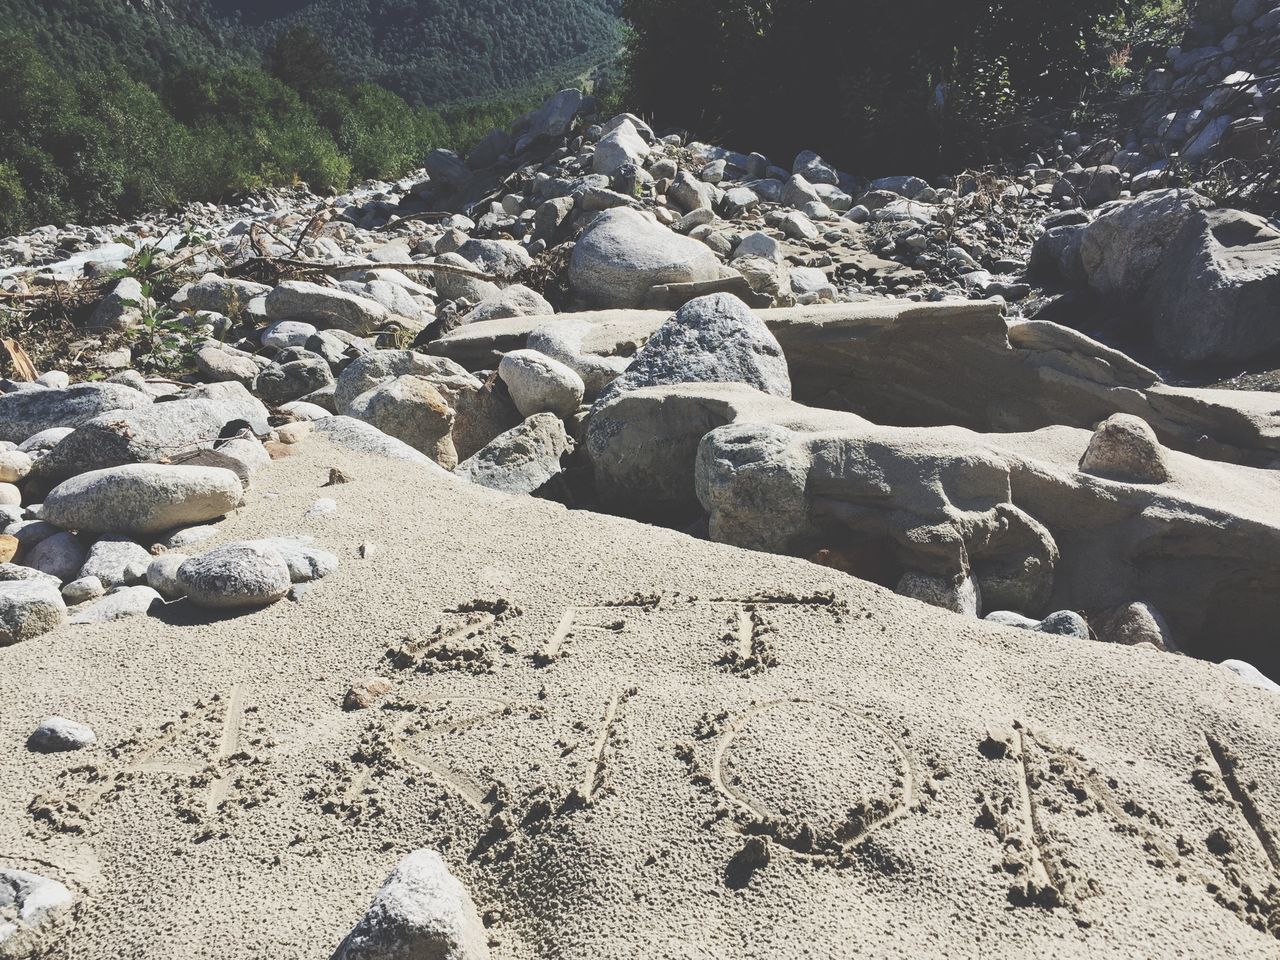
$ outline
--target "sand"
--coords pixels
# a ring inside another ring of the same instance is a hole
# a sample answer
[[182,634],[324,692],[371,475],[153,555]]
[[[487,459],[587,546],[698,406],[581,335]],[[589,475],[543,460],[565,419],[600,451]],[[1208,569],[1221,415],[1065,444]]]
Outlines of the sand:
[[[1207,662],[1005,629],[947,614],[804,561],[758,555],[615,519],[462,487],[402,464],[360,458],[315,439],[259,476],[245,509],[225,523],[224,540],[305,532],[342,557],[342,567],[296,603],[211,622],[178,605],[155,617],[62,630],[0,652],[0,865],[39,871],[72,887],[80,905],[67,953],[74,958],[328,957],[400,857],[421,846],[438,849],[472,893],[488,926],[494,957],[1067,957],[1280,957],[1280,699]],[[99,744],[76,754],[38,755],[23,746],[37,722],[54,713],[90,724]],[[382,673],[395,687],[376,708],[345,712],[341,702],[352,682]],[[312,500],[334,498],[336,513],[306,518]],[[354,482],[321,488],[336,465]]]

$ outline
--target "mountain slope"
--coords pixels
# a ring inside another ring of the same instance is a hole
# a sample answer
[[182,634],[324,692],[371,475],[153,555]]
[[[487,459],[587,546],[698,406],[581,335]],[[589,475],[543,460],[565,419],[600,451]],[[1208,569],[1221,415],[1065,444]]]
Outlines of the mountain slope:
[[255,60],[284,28],[303,25],[322,38],[343,72],[353,80],[383,84],[413,104],[444,104],[506,93],[609,58],[620,42],[619,0],[268,0],[256,4],[243,0],[0,0],[0,23],[31,35],[42,51],[76,71],[122,60],[134,76],[151,82],[175,65],[194,62],[225,66],[238,60]]

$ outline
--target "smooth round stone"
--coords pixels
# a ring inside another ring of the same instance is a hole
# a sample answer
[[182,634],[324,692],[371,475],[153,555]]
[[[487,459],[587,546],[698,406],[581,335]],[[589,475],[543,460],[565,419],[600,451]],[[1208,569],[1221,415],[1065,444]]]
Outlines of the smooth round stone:
[[62,589],[64,600],[69,604],[79,604],[102,597],[106,590],[101,580],[95,576],[86,576],[73,581],[65,585]]
[[32,458],[26,453],[16,450],[0,452],[0,482],[13,484],[22,480],[30,473],[33,463]]
[[177,579],[188,598],[198,606],[216,609],[251,608],[265,606],[284,598],[293,584],[289,567],[277,549],[255,544],[240,543],[227,545],[186,561],[178,569]]
[[27,745],[30,750],[41,753],[51,753],[77,751],[93,745],[97,739],[91,728],[84,724],[58,716],[52,716],[42,720],[28,739]]

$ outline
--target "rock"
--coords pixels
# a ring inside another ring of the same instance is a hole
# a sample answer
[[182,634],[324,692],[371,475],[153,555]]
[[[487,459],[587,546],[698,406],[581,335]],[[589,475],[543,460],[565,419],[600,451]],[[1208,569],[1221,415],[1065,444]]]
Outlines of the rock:
[[1079,614],[1073,611],[1058,611],[1039,621],[1008,611],[996,611],[985,616],[986,620],[1015,628],[1053,635],[1072,637],[1083,640],[1090,640],[1091,636],[1088,624]]
[[89,553],[76,535],[66,532],[57,532],[43,539],[28,551],[24,558],[25,565],[57,578],[61,583],[78,577]]
[[656,331],[637,355],[625,373],[602,392],[596,404],[597,409],[612,398],[637,387],[693,382],[741,382],[776,396],[790,397],[791,385],[786,359],[778,342],[763,323],[738,298],[725,294],[716,294],[690,301]]
[[31,455],[34,460],[45,453],[73,431],[73,427],[53,427],[36,433],[20,444],[18,449]]
[[268,295],[272,288],[266,285],[243,280],[224,278],[212,273],[204,275],[201,280],[186,287],[183,306],[193,311],[208,311],[224,315],[235,319],[246,313],[251,302],[256,298]]
[[304,583],[324,578],[336,571],[339,566],[339,558],[332,553],[314,546],[313,537],[275,537],[245,542],[249,545],[262,547],[278,552],[288,566],[292,583]]
[[1120,607],[1103,620],[1098,630],[1101,639],[1107,642],[1131,646],[1146,643],[1161,651],[1176,652],[1176,648],[1173,644],[1169,626],[1159,611],[1149,604],[1138,601]]
[[329,363],[319,356],[295,360],[285,363],[273,363],[258,374],[255,389],[264,400],[274,406],[300,399],[335,382]]
[[335,951],[333,960],[489,960],[487,936],[472,899],[460,882],[452,875],[443,859],[433,850],[420,849],[411,853],[400,862],[375,897],[372,905]]
[[22,492],[16,485],[8,483],[0,483],[0,505],[7,506],[20,506],[22,502]]
[[0,482],[13,484],[22,481],[30,473],[32,466],[32,459],[28,454],[16,449],[14,450],[0,451]]
[[167,552],[154,558],[147,568],[146,575],[147,585],[167,600],[171,601],[179,599],[186,593],[178,577],[178,570],[190,557],[183,553]]
[[619,126],[605,136],[597,143],[593,161],[593,169],[595,173],[611,177],[629,163],[640,167],[649,154],[650,148],[631,121],[623,121]]
[[839,176],[834,167],[827,163],[815,152],[807,150],[797,155],[793,164],[792,171],[793,175],[803,176],[811,184],[822,184],[839,185]]
[[66,529],[101,533],[152,534],[221,517],[240,506],[243,496],[243,487],[237,474],[229,470],[217,468],[138,464],[93,471],[69,479],[54,489],[44,501],[42,515],[48,521]]
[[620,356],[600,356],[587,349],[600,330],[598,325],[586,320],[571,318],[540,325],[529,332],[527,340],[528,348],[557,360],[576,373],[584,382],[586,398],[594,398],[625,370],[631,358]]
[[334,396],[335,403],[339,411],[345,413],[348,407],[356,398],[377,386],[401,376],[410,375],[429,380],[439,389],[460,390],[466,388],[479,389],[479,381],[453,360],[442,357],[430,356],[410,350],[378,350],[365,354],[348,365],[337,380]]
[[479,303],[463,317],[463,323],[469,323],[515,316],[542,316],[554,314],[554,308],[541,295],[521,284],[514,284]]
[[762,232],[757,231],[746,235],[733,250],[731,262],[743,257],[757,257],[777,263],[781,263],[783,259],[783,253],[781,245],[776,239]]
[[535,140],[542,138],[562,138],[568,133],[578,112],[582,109],[585,97],[579,89],[566,89],[558,92],[545,102],[542,106],[521,118],[513,125],[512,132],[518,138],[517,149],[522,150]]
[[874,180],[868,188],[872,191],[884,191],[896,194],[910,200],[914,200],[923,192],[929,188],[927,181],[915,176],[893,176]]
[[121,384],[95,383],[75,385],[64,390],[34,390],[0,394],[0,440],[22,443],[40,432],[56,428],[74,428],[107,411],[136,409],[152,404],[152,397]]
[[6,564],[12,561],[16,555],[20,545],[20,541],[14,536],[6,534],[0,534],[0,564]]
[[154,309],[154,301],[144,295],[140,282],[134,277],[123,277],[115,286],[99,303],[94,310],[89,321],[89,327],[95,329],[125,330],[142,322],[144,309]]
[[561,472],[561,457],[572,450],[572,444],[560,419],[551,413],[541,413],[528,418],[524,423],[502,434],[457,468],[456,475],[473,483],[509,494],[533,494]]
[[385,457],[414,463],[440,478],[447,478],[451,475],[425,454],[405,443],[384,433],[376,427],[355,418],[346,416],[335,416],[317,422],[314,435],[323,438],[336,445],[361,454]]
[[32,482],[44,489],[76,474],[130,464],[179,461],[200,450],[212,448],[219,443],[219,438],[241,430],[265,433],[268,428],[267,409],[239,383],[211,385],[215,392],[210,395],[157,403],[147,407],[101,415],[82,424],[64,438],[38,461],[33,471]]
[[1280,695],[1280,685],[1273,681],[1251,664],[1240,660],[1230,659],[1222,661],[1221,666],[1226,669],[1249,685]]
[[1169,245],[1196,211],[1211,206],[1211,202],[1190,190],[1172,189],[1147,192],[1133,201],[1118,203],[1107,207],[1082,231],[1079,250],[1082,268],[1090,286],[1099,293],[1133,299],[1143,296]]
[[569,265],[569,279],[575,294],[590,304],[601,307],[633,307],[642,305],[649,289],[657,285],[718,279],[720,266],[716,256],[702,243],[676,234],[640,213],[626,208],[617,208],[603,213],[587,228],[574,246]]
[[[476,304],[501,295],[501,288],[492,281],[442,271],[435,274],[435,287],[440,297],[445,300],[458,300],[465,299]],[[455,253],[449,252],[437,256],[435,261],[443,265],[461,267],[471,270],[477,269],[474,264]]]
[[86,559],[79,572],[78,577],[96,577],[108,588],[136,584],[143,580],[152,558],[150,552],[138,544],[124,537],[108,536],[100,539],[91,546]]
[[250,543],[232,543],[185,561],[178,569],[177,580],[187,598],[197,606],[215,609],[251,608],[265,606],[284,598],[288,593],[292,583],[289,567],[279,552],[271,547]]
[[65,953],[63,940],[66,931],[74,921],[72,910],[74,896],[64,885],[52,879],[18,870],[0,868],[0,956],[7,960],[36,960]]
[[452,469],[458,462],[451,434],[456,414],[433,384],[420,376],[404,375],[378,385],[353,399],[345,408],[345,413],[374,426],[388,435],[401,440],[425,454],[446,469]]
[[0,581],[0,647],[7,646],[36,637],[62,626],[67,620],[67,610],[58,585],[47,580],[33,580]]
[[100,579],[96,576],[80,577],[62,587],[62,595],[67,605],[74,605],[97,599],[105,594],[106,589]]
[[70,618],[70,623],[74,625],[84,625],[106,623],[135,616],[148,615],[155,602],[163,602],[162,596],[149,586],[137,585],[116,588],[94,603],[79,608]]
[[261,333],[260,340],[262,347],[272,350],[282,350],[292,347],[305,347],[308,341],[319,332],[313,324],[295,320],[281,320],[270,325]]
[[513,277],[532,266],[533,260],[527,251],[518,243],[508,240],[492,240],[470,239],[455,252],[475,269],[506,279]]
[[394,689],[393,681],[384,677],[369,677],[354,683],[344,696],[343,709],[349,711],[367,709],[375,705]]
[[1084,207],[1091,208],[1119,199],[1124,179],[1116,166],[1105,165],[1064,173],[1062,177],[1055,185],[1053,196],[1057,198],[1071,198],[1078,201]]
[[26,566],[9,563],[0,563],[0,583],[23,582],[39,582],[52,586],[56,589],[61,589],[61,582],[58,578]]
[[1168,247],[1152,279],[1146,301],[1155,344],[1169,356],[1188,362],[1247,361],[1280,346],[1280,327],[1276,306],[1280,301],[1280,227],[1260,216],[1235,210],[1193,211]]
[[221,347],[207,346],[195,351],[194,360],[197,370],[203,378],[216,382],[237,382],[251,388],[256,380],[260,368],[250,357],[229,351]]
[[701,210],[711,211],[714,206],[716,192],[710,185],[695,178],[686,170],[681,170],[666,193],[678,210],[688,214]]
[[915,571],[907,571],[899,580],[895,589],[898,594],[966,616],[975,617],[980,616],[982,601],[980,585],[972,575],[958,578],[931,575]]
[[304,281],[284,281],[273,289],[266,299],[267,316],[273,321],[290,320],[302,320],[324,329],[335,328],[362,336],[376,332],[388,324],[391,317],[385,307],[375,301],[343,291]]
[[506,385],[521,416],[527,418],[539,413],[550,412],[563,419],[572,416],[582,402],[586,386],[578,374],[564,364],[535,350],[525,349],[510,352],[503,357],[499,367],[499,376]]
[[1128,414],[1115,414],[1100,425],[1094,434],[1080,462],[1080,469],[1085,472],[1117,481],[1135,483],[1165,483],[1170,477],[1163,451],[1153,430],[1144,420]]
[[[55,753],[77,751],[93,745],[98,741],[90,726],[58,716],[51,716],[42,720],[26,741],[28,749],[34,752],[45,753]],[[0,870],[0,890],[3,883],[3,872]],[[4,919],[4,914],[0,911],[0,919]],[[0,909],[4,905],[0,899]],[[0,939],[0,947],[4,941]]]
[[819,240],[821,234],[817,226],[804,214],[798,211],[790,211],[783,216],[779,224],[785,235],[792,240],[808,242]]

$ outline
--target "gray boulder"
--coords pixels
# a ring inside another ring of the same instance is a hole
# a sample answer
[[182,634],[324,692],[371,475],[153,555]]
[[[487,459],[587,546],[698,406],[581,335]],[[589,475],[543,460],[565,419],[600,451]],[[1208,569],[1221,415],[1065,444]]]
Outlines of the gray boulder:
[[495,276],[505,278],[513,277],[533,264],[532,257],[520,244],[509,240],[494,240],[470,239],[457,249],[456,254],[467,261],[477,269]]
[[1052,635],[1072,637],[1076,639],[1089,640],[1091,636],[1088,624],[1081,615],[1073,611],[1058,611],[1038,621],[1010,611],[996,611],[987,615],[984,619],[1007,626]]
[[436,851],[421,849],[408,854],[396,867],[364,915],[335,951],[332,960],[489,960],[487,935],[471,897]]
[[273,537],[245,542],[251,545],[258,546],[278,552],[288,566],[292,582],[297,583],[309,582],[329,576],[338,569],[339,559],[336,555],[315,546],[312,537]]
[[345,367],[335,383],[334,401],[339,412],[344,412],[355,399],[380,384],[401,376],[410,375],[430,380],[438,386],[448,386],[454,389],[479,386],[479,381],[457,362],[446,358],[431,356],[410,350],[376,350],[363,355]]
[[455,475],[481,486],[511,494],[533,494],[561,472],[561,459],[573,446],[560,419],[551,413],[542,413],[531,417],[522,424],[502,434],[457,468]]
[[761,320],[739,299],[729,294],[714,294],[690,301],[656,331],[637,355],[625,373],[606,388],[597,401],[597,409],[612,398],[637,387],[694,382],[730,382],[745,383],[771,395],[787,398],[792,394],[786,358],[777,340]]
[[1085,472],[1122,482],[1143,483],[1163,483],[1171,478],[1162,447],[1152,428],[1141,418],[1127,414],[1115,414],[1102,423],[1095,432],[1080,462],[1080,469]]
[[117,536],[108,536],[100,539],[90,547],[87,558],[78,573],[78,577],[96,577],[107,589],[140,583],[145,577],[146,571],[152,560],[152,556],[148,550],[132,540]]
[[77,577],[87,557],[87,549],[74,534],[62,531],[40,540],[22,559],[25,565],[57,578],[61,582],[69,581]]
[[290,320],[303,320],[323,329],[336,328],[363,336],[377,331],[388,325],[390,315],[386,308],[375,301],[340,290],[304,281],[286,281],[276,286],[266,298],[266,310],[268,318],[273,321]]
[[793,164],[792,171],[793,175],[801,175],[813,185],[822,184],[839,185],[839,176],[835,168],[826,162],[815,152],[807,150],[797,155]]
[[74,605],[97,599],[105,594],[105,587],[97,577],[82,577],[66,584],[61,591],[65,602],[69,605]]
[[582,402],[585,390],[582,378],[566,365],[535,350],[526,349],[508,352],[499,364],[499,376],[506,385],[518,411],[525,418],[548,411],[563,419],[572,416]]
[[353,399],[345,408],[345,414],[375,426],[388,435],[403,441],[426,455],[446,469],[450,469],[457,464],[457,456],[451,435],[456,414],[432,382],[418,376],[404,375],[378,385]]
[[288,564],[275,548],[258,543],[230,543],[185,561],[178,569],[177,580],[188,599],[198,606],[215,609],[251,608],[265,606],[284,598],[293,584]]
[[98,303],[89,320],[89,328],[100,329],[125,330],[138,325],[142,321],[144,308],[154,308],[154,301],[144,296],[141,284],[135,277],[125,277]]
[[593,161],[593,172],[607,176],[612,176],[629,163],[641,167],[651,151],[648,144],[629,120],[625,120],[612,131],[607,134],[597,143]]
[[174,552],[167,552],[153,559],[148,566],[146,574],[147,585],[157,592],[165,599],[170,601],[180,599],[184,594],[184,589],[178,577],[178,569],[190,558],[188,555]]
[[257,379],[255,390],[264,400],[274,406],[297,400],[325,387],[335,381],[328,362],[317,356],[298,359],[283,363],[274,363],[262,370]]
[[582,108],[585,100],[584,94],[578,89],[565,89],[556,93],[539,108],[519,119],[512,128],[517,138],[517,149],[522,149],[535,140],[541,138],[559,138],[565,136],[571,128],[575,117]]
[[1253,214],[1234,210],[1195,210],[1165,252],[1160,265],[1152,277],[1146,302],[1155,344],[1169,356],[1188,362],[1246,361],[1280,346],[1280,230],[1274,222]]
[[1129,202],[1121,202],[1105,207],[1093,221],[1082,229],[1079,250],[1081,265],[1089,285],[1099,293],[1135,299],[1142,297],[1163,257],[1165,250],[1196,211],[1212,206],[1211,202],[1190,190],[1171,189],[1148,192]]
[[207,380],[217,382],[238,382],[250,388],[256,379],[260,368],[250,357],[218,346],[205,346],[196,351],[194,361],[198,373]]
[[109,383],[77,384],[65,389],[30,390],[0,394],[0,441],[8,441],[20,444],[37,434],[55,428],[73,428],[108,411],[130,410],[150,405],[153,401],[147,394],[120,384]]
[[338,446],[359,454],[382,457],[415,463],[439,478],[448,478],[452,475],[429,457],[406,443],[388,435],[370,424],[349,416],[334,416],[316,422],[313,436],[321,437]]
[[46,579],[0,581],[0,647],[7,646],[39,636],[57,628],[67,622],[67,610],[58,585]]
[[486,298],[464,316],[462,322],[467,323],[521,316],[542,316],[554,314],[554,308],[541,294],[521,284],[515,284],[500,291],[497,295]]
[[208,311],[235,318],[245,313],[253,299],[265,296],[271,292],[271,286],[243,280],[225,278],[212,273],[204,275],[201,280],[186,287],[181,305],[193,311]]
[[93,471],[65,480],[44,499],[41,517],[65,529],[103,533],[151,534],[200,523],[225,515],[242,503],[243,489],[239,475],[225,468],[138,464]]
[[675,233],[643,214],[627,208],[617,208],[602,213],[585,231],[574,246],[569,268],[570,283],[575,294],[591,305],[608,308],[641,307],[650,288],[659,285],[715,280],[720,276],[720,261],[705,244]]

